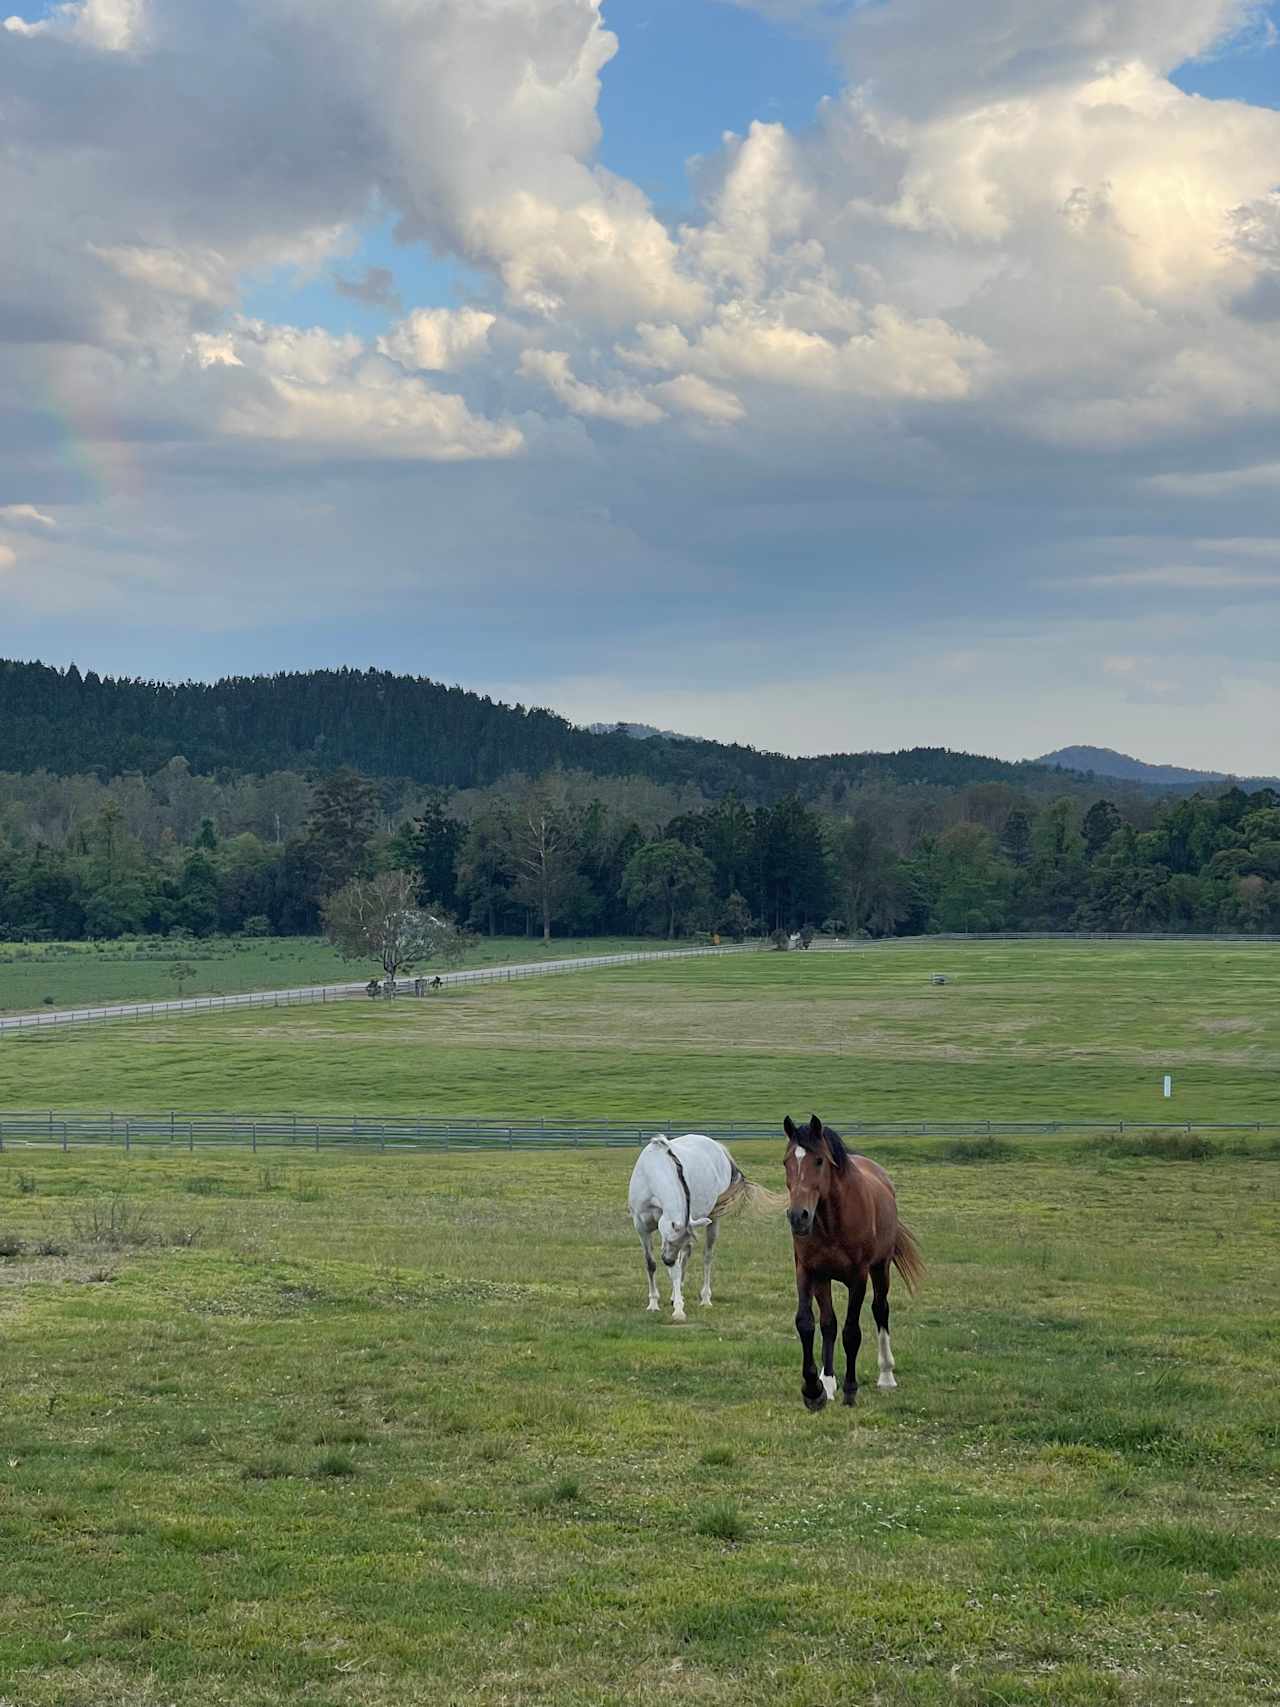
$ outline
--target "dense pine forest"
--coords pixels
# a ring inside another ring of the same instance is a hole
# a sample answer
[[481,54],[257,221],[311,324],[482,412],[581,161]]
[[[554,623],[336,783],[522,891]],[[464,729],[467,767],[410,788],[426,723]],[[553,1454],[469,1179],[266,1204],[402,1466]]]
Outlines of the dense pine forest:
[[377,671],[321,671],[177,684],[106,678],[37,664],[0,661],[0,771],[97,774],[100,778],[155,771],[179,754],[196,774],[330,771],[343,765],[366,774],[453,788],[483,787],[515,772],[535,776],[555,767],[603,776],[643,776],[659,782],[694,785],[711,799],[735,792],[748,800],[770,801],[792,793],[809,798],[855,785],[871,774],[906,783],[958,784],[998,779],[1045,787],[1055,774],[1051,769],[935,749],[801,759],[708,741],[658,738],[639,742],[622,733],[592,733],[549,711],[507,706],[459,687]]
[[719,934],[731,936],[807,926],[880,936],[945,930],[1280,931],[1280,794],[1221,785],[1193,795],[937,750],[799,760],[708,742],[588,733],[547,712],[505,707],[463,690],[372,672],[330,672],[179,686],[105,680],[30,664],[0,664],[0,940],[108,938],[145,933],[309,934],[318,928],[323,901],[351,878],[397,867],[414,873],[420,900],[481,932]]

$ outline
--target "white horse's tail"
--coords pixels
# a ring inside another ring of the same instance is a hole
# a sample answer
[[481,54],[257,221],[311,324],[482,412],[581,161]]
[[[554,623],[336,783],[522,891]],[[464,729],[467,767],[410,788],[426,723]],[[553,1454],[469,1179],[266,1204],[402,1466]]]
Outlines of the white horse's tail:
[[[727,1213],[747,1212],[754,1214],[777,1211],[787,1207],[789,1199],[786,1193],[775,1192],[748,1180],[730,1155],[732,1172],[730,1182],[711,1207],[709,1219],[717,1219]],[[649,1141],[649,1146],[667,1149],[679,1170],[680,1163],[670,1138],[664,1134],[655,1134]]]
[[717,1218],[727,1213],[744,1212],[756,1214],[784,1209],[789,1201],[787,1194],[772,1191],[747,1179],[735,1165],[733,1176],[729,1185],[720,1195],[712,1209],[712,1217]]

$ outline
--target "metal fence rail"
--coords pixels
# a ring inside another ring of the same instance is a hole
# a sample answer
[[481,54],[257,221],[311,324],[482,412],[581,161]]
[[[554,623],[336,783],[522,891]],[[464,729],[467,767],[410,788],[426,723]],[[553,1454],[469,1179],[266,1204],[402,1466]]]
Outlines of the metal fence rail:
[[[186,1014],[327,1003],[367,996],[369,979],[340,984],[309,986],[278,990],[38,1012],[0,1017],[0,1038],[68,1026],[177,1016]],[[759,944],[749,943],[667,950],[641,951],[603,956],[585,956],[516,965],[486,967],[438,974],[441,988],[501,983],[568,972],[598,970],[664,960],[741,954],[757,951]],[[432,985],[435,974],[422,979],[401,979],[396,982],[397,998],[415,996],[415,984]]]
[[[701,1132],[727,1143],[755,1139],[781,1140],[780,1124],[747,1119],[733,1121],[491,1118],[453,1117],[383,1117],[294,1113],[246,1115],[213,1112],[95,1113],[40,1111],[0,1111],[0,1152],[11,1149],[109,1147],[123,1151],[216,1148],[323,1150],[392,1150],[555,1149],[585,1147],[639,1148],[657,1133]],[[1069,1117],[1030,1121],[985,1119],[836,1122],[845,1138],[919,1138],[1028,1137],[1078,1133],[1122,1137],[1127,1133],[1225,1133],[1280,1134],[1280,1121],[1225,1122],[1074,1119]]]

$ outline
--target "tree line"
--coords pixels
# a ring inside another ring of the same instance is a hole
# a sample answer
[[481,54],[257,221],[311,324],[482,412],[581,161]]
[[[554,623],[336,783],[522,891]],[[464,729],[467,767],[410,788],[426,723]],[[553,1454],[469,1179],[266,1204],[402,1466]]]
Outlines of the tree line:
[[[1065,796],[1042,800],[998,781],[947,790],[874,781],[836,805],[792,796],[752,805],[732,792],[710,802],[692,787],[560,770],[507,778],[492,788],[454,791],[389,784],[342,766],[314,782],[287,772],[259,779],[227,778],[193,789],[190,769],[172,761],[151,778],[132,781],[123,797],[106,784],[89,811],[49,830],[49,778],[38,802],[0,795],[0,940],[108,938],[153,932],[311,934],[320,928],[325,903],[352,881],[388,872],[409,873],[418,905],[474,931],[538,936],[641,933],[670,938],[710,931],[729,937],[806,927],[877,936],[997,930],[1280,932],[1280,795],[1229,788],[1177,800]],[[193,824],[189,815],[198,803],[211,807]]]
[[980,781],[1003,781],[1043,792],[1067,786],[1052,768],[924,747],[893,754],[857,753],[798,759],[745,746],[684,738],[633,739],[621,729],[592,733],[545,709],[505,705],[463,688],[383,671],[343,669],[230,678],[213,683],[172,683],[108,677],[36,663],[0,660],[0,771],[93,774],[100,778],[155,772],[180,753],[196,775],[326,772],[344,765],[369,775],[463,790],[488,786],[513,773],[536,775],[557,768],[607,777],[646,777],[661,783],[696,786],[707,799],[734,793],[755,804],[797,794],[808,801],[841,794],[870,778],[953,787]]

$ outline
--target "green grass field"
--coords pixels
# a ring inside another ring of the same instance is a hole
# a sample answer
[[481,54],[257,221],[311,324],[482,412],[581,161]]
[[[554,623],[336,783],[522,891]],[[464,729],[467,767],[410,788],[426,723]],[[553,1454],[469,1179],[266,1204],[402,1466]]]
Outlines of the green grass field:
[[[427,999],[194,1016],[0,1039],[0,1108],[278,1111],[620,1117],[688,1127],[718,1118],[774,1119],[816,1108],[832,1121],[970,1118],[1280,1121],[1280,948],[1270,945],[1071,943],[943,944],[925,940],[848,953],[762,954],[664,963],[444,992]],[[1163,1072],[1174,1073],[1175,1097],[1160,1096]],[[934,969],[950,976],[944,987],[928,983]]]
[[[96,943],[0,944],[0,1013],[34,1011],[44,1006],[67,1008],[114,1002],[175,999],[178,995],[217,995],[327,983],[350,982],[372,975],[378,968],[343,960],[323,938],[223,938],[176,940],[165,938]],[[539,938],[478,938],[461,964],[468,966],[520,963],[578,954],[608,954],[665,946],[651,938],[558,939],[545,949]],[[178,982],[173,969],[181,964],[192,970]]]
[[[868,1138],[861,1145],[890,1167],[930,1267],[921,1295],[893,1297],[899,1391],[877,1393],[869,1334],[860,1407],[807,1415],[801,1402],[789,1239],[779,1214],[725,1225],[714,1306],[682,1327],[646,1315],[640,1251],[624,1211],[631,1151],[342,1155],[14,1150],[0,1157],[0,1707],[661,1707],[1006,1707],[1231,1707],[1280,1699],[1280,1147],[1273,1132],[1153,1140],[1138,1134],[1005,1141]],[[832,1120],[957,1114],[1165,1118],[1158,1075],[1173,1070],[1181,1118],[1277,1120],[1277,950],[1193,945],[919,943],[849,954],[757,955],[551,978],[414,1000],[106,1026],[0,1042],[0,1106],[462,1111],[772,1119],[817,1108]],[[781,1135],[736,1149],[751,1177],[781,1186]]]
[[[628,1153],[264,1158],[34,1153],[0,1160],[0,1326],[4,1342],[0,1453],[0,1701],[22,1707],[265,1707],[278,1701],[316,1707],[593,1707],[670,1702],[780,1707],[1017,1703],[1224,1707],[1276,1700],[1280,1637],[1280,1430],[1276,1399],[1280,1163],[1254,1155],[1198,1161],[1107,1159],[1065,1138],[1014,1146],[1013,1160],[955,1163],[941,1143],[870,1145],[891,1167],[931,1265],[922,1295],[894,1302],[899,1391],[877,1393],[870,1335],[859,1407],[808,1416],[800,1402],[788,1239],[777,1216],[725,1226],[714,1306],[682,1327],[646,1315],[639,1251],[624,1214]],[[779,1185],[781,1145],[748,1144],[739,1157],[753,1177]]]

